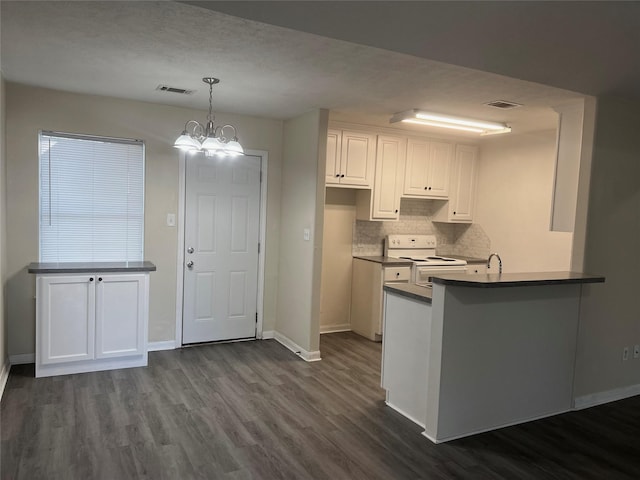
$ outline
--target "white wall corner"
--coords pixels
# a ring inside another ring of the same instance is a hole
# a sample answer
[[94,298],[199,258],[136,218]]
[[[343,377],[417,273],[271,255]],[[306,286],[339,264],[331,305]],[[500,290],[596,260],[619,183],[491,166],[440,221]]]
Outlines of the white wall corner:
[[0,399],[2,398],[4,390],[6,386],[9,376],[11,364],[8,357],[7,357],[3,363],[2,368],[0,371]]
[[575,410],[579,410],[603,404],[620,400],[638,395],[640,395],[640,384],[633,385],[596,393],[575,397],[573,409]]
[[17,365],[35,363],[35,353],[30,353],[26,354],[22,354],[10,355],[9,360],[11,365]]
[[271,330],[267,331],[258,332],[257,337],[259,339],[265,340],[270,339],[274,339],[275,337],[275,331]]
[[321,361],[320,350],[312,351],[308,351],[303,349],[297,344],[292,340],[279,332],[275,331],[274,336],[275,340],[287,348],[304,360],[308,362]]
[[147,352],[153,351],[157,351],[170,350],[176,349],[176,340],[170,340],[169,341],[165,341],[149,342],[147,345]]

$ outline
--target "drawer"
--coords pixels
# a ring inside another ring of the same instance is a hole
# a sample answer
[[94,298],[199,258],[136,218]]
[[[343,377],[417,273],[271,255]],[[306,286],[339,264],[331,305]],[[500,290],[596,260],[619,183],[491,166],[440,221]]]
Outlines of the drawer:
[[411,266],[404,266],[400,267],[384,267],[383,280],[384,282],[397,281],[409,281],[411,274]]
[[470,274],[486,274],[487,272],[486,265],[484,264],[468,264],[467,267],[467,273]]

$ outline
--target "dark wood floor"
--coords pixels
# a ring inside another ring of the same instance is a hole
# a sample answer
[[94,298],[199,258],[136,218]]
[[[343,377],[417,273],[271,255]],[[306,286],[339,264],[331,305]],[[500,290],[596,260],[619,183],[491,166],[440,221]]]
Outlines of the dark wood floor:
[[348,333],[321,336],[322,362],[305,363],[273,340],[202,346],[180,350],[150,353],[150,367],[37,379],[32,366],[13,366],[1,405],[1,479],[252,479],[511,479],[640,479],[640,397],[434,446],[420,434],[421,429],[384,405],[384,392],[379,386],[380,345]]

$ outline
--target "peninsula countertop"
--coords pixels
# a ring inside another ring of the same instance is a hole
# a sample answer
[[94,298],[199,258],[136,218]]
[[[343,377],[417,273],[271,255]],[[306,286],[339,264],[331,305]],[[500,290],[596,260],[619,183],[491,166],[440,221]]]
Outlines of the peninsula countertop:
[[134,261],[130,262],[62,262],[58,263],[42,262],[34,262],[28,265],[28,273],[35,274],[79,273],[120,272],[124,273],[139,272],[147,272],[156,271],[156,267],[151,261]]
[[494,288],[570,284],[595,283],[602,283],[606,280],[604,276],[592,275],[578,272],[562,271],[556,271],[554,272],[533,272],[490,274],[448,274],[439,276],[433,278],[433,283],[448,286],[457,286],[481,288]]

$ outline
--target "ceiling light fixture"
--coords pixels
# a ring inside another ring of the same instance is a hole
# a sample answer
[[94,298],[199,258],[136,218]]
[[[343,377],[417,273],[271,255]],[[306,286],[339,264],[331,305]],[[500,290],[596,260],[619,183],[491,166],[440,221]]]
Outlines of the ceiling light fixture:
[[[219,126],[215,126],[213,122],[215,118],[212,112],[212,86],[220,82],[218,78],[206,77],[201,80],[209,86],[209,108],[206,125],[204,126],[197,121],[191,120],[186,123],[183,131],[174,143],[174,147],[184,151],[192,153],[202,151],[208,156],[233,156],[244,155],[244,150],[238,141],[236,129],[233,125],[227,124]],[[228,137],[223,133],[228,129],[233,130],[233,137]]]
[[481,135],[488,135],[506,133],[511,132],[511,128],[507,125],[503,123],[485,121],[453,116],[414,109],[394,114],[390,119],[390,123],[402,122],[465,131],[477,133]]

